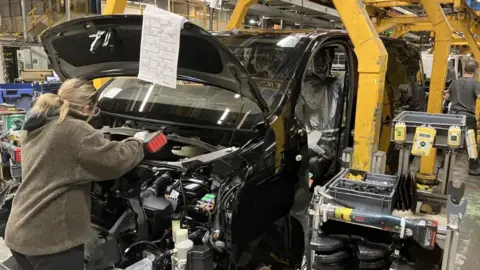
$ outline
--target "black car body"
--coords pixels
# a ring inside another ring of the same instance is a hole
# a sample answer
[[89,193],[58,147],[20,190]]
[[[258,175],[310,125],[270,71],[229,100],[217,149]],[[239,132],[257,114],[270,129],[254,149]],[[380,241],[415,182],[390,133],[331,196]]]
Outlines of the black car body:
[[[327,47],[341,48],[344,54],[342,94],[330,100],[338,105],[333,115],[335,128],[333,148],[335,153],[328,159],[315,163],[313,167],[322,167],[315,176],[321,178],[340,167],[337,161],[341,150],[353,145],[353,132],[357,81],[356,60],[352,46],[345,31],[318,31],[313,33],[215,34],[218,39],[197,26],[187,22],[182,30],[178,69],[178,89],[156,86],[130,77],[138,74],[142,16],[116,15],[84,18],[59,25],[47,31],[42,39],[52,66],[62,79],[77,77],[89,79],[119,76],[105,85],[101,90],[99,105],[102,111],[101,116],[92,123],[113,140],[119,140],[132,135],[140,129],[163,130],[170,142],[161,152],[147,158],[133,171],[120,179],[95,184],[92,190],[92,219],[94,227],[101,239],[98,248],[104,256],[87,255],[88,269],[103,269],[112,265],[123,267],[141,259],[146,250],[160,257],[170,248],[171,236],[164,238],[164,231],[171,229],[171,220],[180,216],[197,246],[204,243],[205,230],[214,235],[207,242],[219,267],[235,266],[239,269],[253,269],[262,265],[269,265],[274,269],[299,267],[303,258],[306,234],[308,230],[305,212],[309,201],[308,184],[309,164],[312,154],[308,147],[305,119],[297,117],[298,105],[309,63],[318,51]],[[250,42],[253,49],[258,42],[265,43],[267,50],[284,50],[285,56],[272,60],[274,71],[267,70],[265,75],[254,74],[245,58],[241,61],[239,48]],[[403,42],[386,39],[395,60],[402,64],[402,70],[396,65],[389,66],[389,73],[408,71],[388,85],[408,84],[415,73],[415,57],[406,57],[410,48]],[[199,213],[196,204],[207,191],[190,188],[192,184],[208,187],[208,192],[216,193],[215,210],[210,214]],[[172,189],[183,195],[174,208],[171,199]],[[6,200],[2,215],[6,223],[11,197]],[[164,240],[158,250],[152,250],[151,242]],[[158,186],[157,180],[165,175],[167,184]],[[98,33],[98,46],[92,46]],[[145,196],[153,189],[156,196]],[[124,256],[132,244],[136,247]],[[397,88],[389,88],[394,96]],[[393,108],[393,102],[386,107]]]
[[[231,49],[246,67],[265,99],[275,107],[276,103],[271,101],[277,92],[286,91],[282,93],[290,96],[292,101],[297,103],[295,108],[298,120],[305,124],[309,134],[309,120],[301,112],[302,108],[301,100],[306,89],[305,82],[309,74],[315,55],[326,49],[331,48],[335,49],[331,75],[341,85],[341,89],[321,89],[325,94],[317,95],[318,99],[319,114],[328,124],[323,125],[321,131],[329,132],[334,129],[333,138],[320,143],[325,150],[332,152],[319,162],[311,160],[310,172],[318,178],[323,179],[337,172],[339,168],[339,158],[343,150],[354,145],[353,137],[355,116],[358,79],[358,65],[353,46],[346,31],[338,30],[316,30],[312,31],[304,30],[253,30],[249,31],[220,32],[214,34]],[[423,86],[421,55],[417,49],[404,41],[381,37],[388,53],[388,64],[386,73],[384,103],[382,114],[382,126],[379,150],[387,152],[391,171],[395,170],[396,154],[390,143],[390,121],[398,113],[404,110],[424,111],[426,102]],[[255,61],[259,56],[269,60],[263,60],[266,67],[262,68],[262,72],[257,72],[258,66]],[[325,108],[333,108],[328,112],[321,112]]]
[[[92,124],[99,127],[108,139],[117,140],[132,136],[140,130],[162,130],[169,142],[160,152],[147,157],[136,169],[119,179],[94,183],[92,187],[92,221],[95,232],[87,246],[95,246],[86,252],[87,269],[106,269],[113,266],[122,268],[142,259],[148,251],[155,259],[156,269],[168,269],[172,247],[172,220],[180,219],[183,227],[189,229],[189,237],[197,247],[205,247],[212,253],[218,269],[253,269],[262,265],[297,267],[302,263],[305,240],[306,224],[297,213],[305,211],[309,201],[307,177],[307,144],[305,131],[294,115],[295,100],[289,95],[279,95],[275,107],[269,106],[240,62],[224,44],[196,25],[187,22],[182,30],[178,65],[177,90],[137,80],[142,24],[142,16],[124,15],[90,17],[67,22],[46,30],[42,40],[52,66],[62,80],[77,77],[89,80],[105,77],[115,77],[100,90],[98,106],[103,112]],[[1,220],[4,229],[14,191],[5,197]],[[204,195],[215,196],[213,209],[205,206]]]

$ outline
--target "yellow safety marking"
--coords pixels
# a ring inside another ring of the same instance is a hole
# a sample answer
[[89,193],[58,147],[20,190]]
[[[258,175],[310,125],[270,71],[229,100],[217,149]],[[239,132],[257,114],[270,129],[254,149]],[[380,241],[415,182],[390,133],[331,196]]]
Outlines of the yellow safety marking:
[[351,217],[352,209],[350,208],[336,208],[335,211],[335,218],[350,222],[351,221]]

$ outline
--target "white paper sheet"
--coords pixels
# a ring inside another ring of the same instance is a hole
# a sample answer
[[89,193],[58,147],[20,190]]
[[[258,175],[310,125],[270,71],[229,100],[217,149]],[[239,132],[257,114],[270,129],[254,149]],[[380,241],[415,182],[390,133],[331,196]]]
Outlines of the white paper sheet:
[[180,32],[186,19],[183,17],[148,4],[144,12],[140,53],[139,70],[138,78],[142,80],[165,86],[172,88],[176,88],[177,69],[180,43]]
[[121,88],[112,88],[107,91],[108,92],[102,91],[100,98],[99,96],[99,100],[103,98],[108,98],[112,99],[119,93],[124,89]]

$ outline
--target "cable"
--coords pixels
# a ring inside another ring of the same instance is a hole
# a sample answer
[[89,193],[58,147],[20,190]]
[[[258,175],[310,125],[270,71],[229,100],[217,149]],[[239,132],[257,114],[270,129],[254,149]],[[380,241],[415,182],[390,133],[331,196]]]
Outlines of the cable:
[[169,229],[166,231],[165,232],[159,240],[152,241],[153,244],[161,243],[165,238],[171,231],[171,229]]
[[128,249],[125,249],[124,253],[122,257],[123,257],[129,252],[131,248],[140,244],[145,244],[151,246],[152,248],[159,249],[157,246],[150,241],[139,241],[137,242],[136,242],[132,244],[128,247],[126,248]]
[[151,246],[157,250],[160,248],[155,244],[162,242],[171,230],[172,229],[170,229],[166,231],[159,240],[151,241],[140,241],[133,243],[126,249],[125,249],[124,253],[122,257],[123,257],[129,252],[131,248],[140,244],[145,244]]
[[238,189],[237,188],[241,186],[243,184],[238,184],[234,186],[229,190],[228,190],[224,196],[222,196],[220,203],[220,204],[224,206],[224,204],[227,200],[233,193],[234,192]]
[[216,251],[220,253],[223,253],[223,250],[216,246],[213,241],[213,237],[211,233],[210,232],[209,239],[209,243],[212,248]]
[[184,172],[181,175],[179,179],[180,189],[182,196],[183,205],[182,208],[182,212],[180,218],[180,226],[182,222],[182,221],[185,216],[185,208],[187,204],[186,203],[186,197],[185,192],[183,186],[183,182],[184,178],[188,169]]
[[159,256],[158,256],[154,259],[153,264],[156,270],[159,266],[160,268],[161,269],[165,269],[165,266],[164,261],[167,257],[172,255],[173,253],[173,251],[171,250],[167,250],[169,251],[166,251]]

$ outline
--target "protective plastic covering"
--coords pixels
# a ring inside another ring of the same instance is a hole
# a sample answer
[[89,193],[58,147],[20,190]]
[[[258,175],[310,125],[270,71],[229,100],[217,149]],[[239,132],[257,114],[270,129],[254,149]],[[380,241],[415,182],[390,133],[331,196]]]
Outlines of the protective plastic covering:
[[306,79],[302,91],[297,108],[297,115],[305,124],[308,135],[309,149],[317,154],[327,159],[333,159],[336,153],[336,140],[338,133],[338,124],[342,117],[341,108],[339,101],[343,94],[343,89],[341,84],[337,78],[330,77],[323,80],[315,79],[314,78]]
[[314,181],[320,178],[328,172],[336,155],[338,132],[338,128],[343,115],[342,97],[344,89],[341,78],[332,75],[332,65],[336,56],[334,48],[328,48],[317,53],[307,69],[307,73],[303,81],[302,89],[296,109],[297,116],[305,124],[308,135],[310,172]]
[[310,171],[313,175],[314,181],[328,172],[332,161],[335,158],[337,146],[338,128],[342,115],[342,108],[340,101],[343,94],[343,86],[339,79],[335,77],[320,78],[313,74],[305,79],[297,108],[297,115],[305,124],[307,130],[310,159]]
[[337,127],[342,115],[340,112],[341,107],[338,103],[340,98],[343,94],[343,88],[341,83],[336,77],[330,77],[323,80],[312,76],[305,80],[299,102],[298,113],[303,120],[309,133],[313,131],[328,131]]

